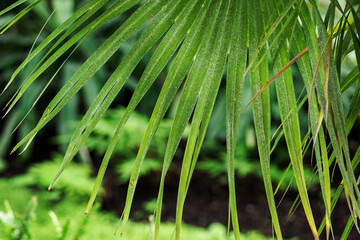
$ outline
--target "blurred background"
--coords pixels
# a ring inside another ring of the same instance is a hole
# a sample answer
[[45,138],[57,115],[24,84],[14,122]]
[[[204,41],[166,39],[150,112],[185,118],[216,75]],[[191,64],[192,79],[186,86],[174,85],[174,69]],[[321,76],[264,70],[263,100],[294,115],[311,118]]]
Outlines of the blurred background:
[[[169,68],[167,67],[151,88],[125,126],[107,171],[102,189],[90,217],[83,216],[87,201],[91,193],[97,171],[116,126],[154,49],[141,61],[127,83],[69,167],[64,172],[53,191],[45,191],[57,171],[73,131],[104,83],[135,43],[141,32],[127,40],[100,71],[96,74],[47,127],[45,131],[41,131],[26,151],[9,155],[12,149],[36,124],[44,109],[56,93],[90,55],[95,51],[134,10],[130,9],[124,14],[115,18],[86,39],[69,59],[62,58],[51,66],[31,87],[13,110],[0,123],[0,239],[87,239],[112,238],[124,206],[128,181],[136,154],[147,126],[151,112]],[[223,82],[218,96],[201,155],[190,186],[183,218],[185,224],[182,233],[182,239],[227,239],[228,209],[228,193],[226,169],[225,128],[225,82]],[[273,232],[262,180],[250,107],[241,118],[236,154],[237,195],[240,225],[244,239],[271,239]],[[0,37],[0,86],[2,90],[15,70],[27,56],[31,48],[38,45],[58,26],[87,1],[63,0],[53,0],[42,2]],[[139,181],[135,195],[130,222],[126,228],[125,239],[148,239],[151,234],[151,227],[166,143],[177,104],[176,98],[160,127],[142,167],[142,176]],[[293,183],[292,172],[288,169],[289,162],[285,141],[281,138],[272,154],[271,172],[274,188],[278,188],[276,199],[279,204],[278,212],[285,239],[311,239],[312,235],[301,207],[297,207],[296,187]],[[183,152],[186,144],[185,134],[168,174],[164,193],[163,222],[160,239],[168,239],[173,234],[178,182]],[[305,174],[309,182],[309,193],[318,226],[321,222],[324,212],[318,180],[313,175],[314,164],[309,153],[305,158],[306,166]],[[4,107],[20,84],[30,75],[41,55],[30,63],[10,87],[0,98],[0,106]],[[346,201],[343,197],[333,213],[334,236],[340,236],[348,220],[342,213],[348,213]],[[280,121],[275,90],[272,85],[272,130],[275,142]],[[292,69],[298,97],[303,96],[303,87],[297,67],[293,65]],[[306,107],[299,110],[302,136],[306,134],[308,127]],[[343,62],[344,75],[350,72],[356,64],[355,57],[350,56]],[[0,26],[7,22],[22,8],[20,7],[0,18]],[[54,80],[38,103],[33,106],[38,95],[53,76]],[[360,140],[355,133],[348,142],[356,150]],[[251,101],[248,80],[244,95],[244,105]],[[344,93],[345,108],[355,88],[351,88]],[[0,11],[10,5],[13,1],[1,0]],[[342,181],[336,168],[333,179],[334,183]],[[322,1],[320,5],[325,13],[328,5],[327,1]],[[355,128],[360,129],[359,120]]]

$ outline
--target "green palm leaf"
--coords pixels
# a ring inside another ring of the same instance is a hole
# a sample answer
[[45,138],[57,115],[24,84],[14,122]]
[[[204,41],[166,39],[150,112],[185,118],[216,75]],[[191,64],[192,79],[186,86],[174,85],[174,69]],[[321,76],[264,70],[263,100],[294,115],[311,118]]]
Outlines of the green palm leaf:
[[[153,50],[124,114],[120,118],[102,162],[85,213],[90,212],[104,177],[106,170],[124,126],[153,84],[169,63],[171,63],[132,169],[122,218],[121,234],[129,218],[132,204],[142,165],[154,136],[180,88],[181,93],[165,151],[155,214],[154,239],[159,236],[165,179],[186,127],[190,124],[190,130],[182,162],[176,211],[176,239],[180,239],[182,217],[187,193],[204,140],[223,76],[226,72],[226,143],[229,196],[229,212],[235,239],[240,239],[240,229],[238,217],[235,181],[236,145],[242,113],[251,103],[258,148],[259,158],[267,200],[276,237],[282,240],[282,232],[278,217],[271,176],[271,154],[281,138],[285,139],[289,157],[289,166],[284,174],[292,168],[300,199],[311,231],[315,239],[319,239],[321,232],[325,227],[327,239],[334,235],[331,214],[340,195],[344,193],[348,200],[351,216],[343,233],[345,239],[360,215],[358,181],[354,173],[359,161],[360,150],[351,158],[347,136],[353,127],[360,110],[359,66],[355,67],[342,81],[341,61],[353,51],[359,64],[360,60],[360,19],[355,7],[358,1],[348,1],[343,9],[338,1],[332,0],[324,19],[320,15],[317,2],[298,0],[287,1],[245,0],[150,0],[146,1],[134,0],[117,1],[91,0],[80,8],[67,20],[51,32],[26,58],[16,69],[6,85],[4,91],[16,84],[18,88],[9,100],[5,114],[9,113],[37,80],[60,59],[66,58],[36,98],[30,109],[38,102],[64,64],[93,33],[126,11],[130,15],[87,59],[57,93],[47,106],[36,125],[12,150],[16,152],[21,146],[25,150],[38,133],[49,123],[109,60],[128,39],[140,32],[138,40],[109,77],[89,107],[73,133],[59,169],[49,187],[53,188],[68,164],[75,156],[104,114],[114,101],[140,62]],[[313,172],[318,175],[325,209],[323,221],[318,230],[312,211],[308,194],[308,184],[305,178],[303,159],[307,152],[314,153],[316,164]],[[0,12],[0,16],[26,4],[24,8],[0,28],[2,34],[42,1],[19,0]],[[271,143],[272,116],[270,86],[273,81],[275,86],[281,124],[274,135],[275,141]],[[330,167],[337,162],[343,179],[335,195],[331,195]],[[306,93],[297,98],[290,66],[297,63]],[[308,132],[302,139],[298,112],[308,100]],[[347,115],[345,115],[341,94],[357,83]],[[242,109],[244,88],[246,79],[250,79],[250,90],[253,99]],[[35,66],[22,84],[16,83],[16,79],[26,66]],[[335,15],[337,11],[341,13],[337,23]]]

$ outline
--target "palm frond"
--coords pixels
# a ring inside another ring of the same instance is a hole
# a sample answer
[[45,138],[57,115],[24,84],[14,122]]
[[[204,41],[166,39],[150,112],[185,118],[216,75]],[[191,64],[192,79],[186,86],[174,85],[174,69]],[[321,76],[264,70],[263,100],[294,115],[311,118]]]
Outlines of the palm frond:
[[[121,234],[129,218],[132,204],[142,165],[154,136],[177,93],[182,92],[173,121],[165,151],[155,214],[154,239],[158,239],[160,228],[162,205],[166,176],[186,127],[190,122],[190,130],[182,162],[176,212],[176,239],[180,239],[181,222],[187,193],[204,140],[222,80],[226,72],[226,143],[229,196],[229,212],[235,239],[240,239],[240,230],[237,207],[234,165],[237,139],[242,112],[251,104],[258,147],[259,158],[264,185],[274,230],[278,240],[282,237],[270,171],[272,152],[284,135],[289,157],[289,166],[284,174],[292,168],[299,196],[311,231],[315,239],[319,239],[321,232],[325,227],[327,240],[334,235],[331,214],[340,195],[344,192],[348,200],[351,216],[343,233],[346,238],[360,216],[358,180],[354,173],[360,159],[360,150],[351,158],[348,136],[360,111],[360,85],[358,81],[360,57],[360,20],[356,1],[348,1],[343,9],[337,0],[332,0],[323,20],[320,14],[317,1],[296,0],[288,1],[240,0],[152,0],[146,1],[134,0],[116,1],[108,8],[102,9],[110,5],[110,0],[92,0],[79,9],[67,20],[59,26],[33,50],[14,72],[4,89],[8,90],[24,68],[34,63],[34,59],[40,58],[29,75],[13,95],[6,106],[5,115],[15,108],[17,103],[24,95],[51,66],[65,57],[64,61],[39,94],[31,108],[35,105],[51,83],[57,80],[57,74],[65,63],[92,34],[126,11],[131,15],[94,51],[57,93],[47,106],[35,127],[13,147],[12,153],[21,147],[25,150],[38,133],[53,119],[118,50],[125,41],[141,31],[140,36],[134,45],[107,80],[89,107],[73,133],[60,167],[49,187],[53,188],[68,164],[75,156],[104,114],[114,101],[140,61],[153,50],[124,114],[120,118],[102,162],[85,212],[89,213],[93,205],[123,127],[165,67],[171,62],[169,69],[135,160],[128,186],[126,201],[121,220]],[[314,219],[308,193],[308,185],[304,172],[304,157],[307,152],[314,153],[316,164],[314,172],[319,179],[324,206],[324,220],[318,228]],[[41,0],[30,2],[19,0],[0,12],[0,16],[20,6],[28,5],[1,28],[1,34],[35,7]],[[271,135],[272,118],[270,85],[274,82],[281,121],[278,134],[273,143]],[[331,196],[330,168],[337,163],[344,181]],[[342,61],[351,52],[355,53],[358,64],[342,81]],[[295,64],[299,68],[305,93],[297,97],[290,67]],[[308,132],[302,138],[298,112],[308,100]],[[341,94],[357,83],[348,111],[345,115]],[[250,80],[251,101],[242,108],[246,79]],[[336,21],[336,11],[342,14]]]

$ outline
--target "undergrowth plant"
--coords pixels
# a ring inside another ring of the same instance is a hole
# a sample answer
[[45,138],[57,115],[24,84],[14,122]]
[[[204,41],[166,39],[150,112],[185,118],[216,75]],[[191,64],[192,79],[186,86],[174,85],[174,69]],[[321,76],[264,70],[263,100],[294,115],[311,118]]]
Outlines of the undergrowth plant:
[[[51,160],[32,165],[29,172],[10,178],[0,178],[0,189],[7,194],[0,194],[0,235],[2,240],[20,240],[35,239],[58,240],[103,239],[114,239],[114,227],[118,220],[114,213],[99,210],[101,206],[98,202],[92,209],[91,217],[85,216],[82,211],[86,199],[92,188],[95,178],[90,176],[89,166],[83,164],[71,163],[62,177],[61,186],[57,185],[57,191],[49,192],[43,191],[45,185],[51,180],[52,176],[57,170],[61,154],[56,154]],[[228,236],[226,227],[218,223],[213,223],[207,228],[193,226],[184,224],[182,228],[182,237],[186,239],[213,240],[226,240]],[[124,233],[125,239],[148,239],[152,230],[150,223],[129,221]],[[162,230],[159,236],[159,240],[167,240],[174,232],[174,223],[161,223]],[[244,240],[270,240],[272,237],[266,237],[256,231],[249,231],[241,235]],[[151,214],[156,203],[156,198],[144,205],[144,209]],[[74,179],[81,180],[77,185],[73,184]],[[148,220],[153,221],[153,215]]]
[[[355,169],[359,161],[360,151],[358,146],[355,154],[349,150],[348,137],[360,110],[359,80],[359,66],[355,66],[349,74],[343,75],[341,62],[350,54],[355,54],[357,63],[360,63],[360,26],[358,1],[350,0],[344,2],[331,0],[324,18],[320,13],[317,0],[279,0],[151,0],[147,1],[133,0],[89,0],[31,51],[6,84],[4,91],[12,84],[18,84],[18,89],[6,105],[5,115],[11,111],[30,86],[53,64],[62,56],[71,57],[88,37],[113,19],[130,12],[129,16],[88,58],[67,81],[47,106],[37,124],[14,148],[12,153],[23,146],[23,152],[35,137],[86,84],[117,51],[124,42],[139,31],[144,30],[133,47],[107,80],[74,131],[58,172],[49,186],[49,190],[53,188],[68,164],[72,160],[116,97],[137,65],[150,50],[155,49],[140,79],[123,115],[119,119],[103,159],[86,211],[90,212],[110,160],[125,124],[151,86],[171,59],[171,64],[138,151],[130,178],[120,229],[122,233],[128,220],[135,191],[142,165],[156,132],[177,93],[181,93],[164,154],[162,171],[156,207],[153,238],[157,239],[160,231],[161,213],[165,178],[186,126],[190,123],[190,130],[183,159],[178,191],[176,214],[176,239],[180,239],[180,233],[184,204],[191,179],[205,136],[216,98],[223,78],[226,85],[226,155],[229,192],[229,211],[235,239],[241,239],[238,218],[234,167],[236,142],[239,129],[242,113],[251,103],[260,163],[269,208],[276,237],[282,240],[282,233],[278,218],[270,171],[271,155],[280,138],[284,137],[297,190],[311,231],[316,240],[325,228],[327,239],[334,236],[331,213],[340,195],[345,194],[349,207],[349,224],[344,231],[345,238],[352,226],[356,226],[360,213],[359,199],[360,195]],[[318,175],[324,206],[324,222],[320,225],[315,222],[309,198],[304,171],[304,154],[310,151],[316,163],[314,174]],[[25,7],[0,29],[1,34],[37,5],[45,3],[41,0],[30,1],[20,0],[0,12],[0,16],[20,5]],[[280,115],[282,122],[275,136],[271,136],[270,84],[275,86]],[[41,52],[43,57],[23,83],[16,83],[16,79],[23,68],[32,62]],[[303,94],[295,95],[291,65],[297,65],[302,78]],[[302,107],[308,111],[308,125],[307,134],[301,135],[298,112]],[[349,109],[345,112],[341,95],[355,84],[356,88],[352,96]],[[343,181],[338,185],[331,184],[331,167],[339,167]],[[250,81],[251,102],[243,104],[244,81]],[[37,102],[52,81],[57,81],[57,70],[38,95]],[[331,187],[337,188],[336,195],[331,195]]]
[[[126,183],[131,175],[134,162],[136,158],[136,149],[138,149],[141,144],[144,133],[145,134],[149,119],[143,114],[135,112],[130,116],[128,124],[125,125],[120,135],[119,140],[115,146],[113,154],[116,154],[116,160],[114,162],[118,175],[119,183]],[[86,142],[87,148],[91,151],[95,151],[97,155],[102,156],[105,154],[107,147],[111,140],[113,132],[113,127],[117,122],[119,117],[123,116],[126,110],[125,108],[120,107],[115,109],[109,109],[94,129],[93,134],[89,136]],[[168,119],[164,119],[160,125],[153,139],[149,150],[151,151],[142,165],[141,174],[143,176],[155,171],[161,171],[164,154],[163,150],[166,148],[166,141],[169,136],[172,121]],[[187,135],[189,129],[186,129],[183,135],[184,139]]]
[[24,238],[31,239],[31,235],[29,230],[28,228],[28,224],[29,220],[32,216],[37,204],[37,196],[34,196],[31,200],[28,206],[24,215],[20,217],[20,216],[15,215],[13,211],[9,202],[10,201],[4,201],[5,209],[6,207],[6,212],[4,212],[0,211],[0,222],[4,225],[6,230],[5,233],[6,236],[9,240],[22,239]]

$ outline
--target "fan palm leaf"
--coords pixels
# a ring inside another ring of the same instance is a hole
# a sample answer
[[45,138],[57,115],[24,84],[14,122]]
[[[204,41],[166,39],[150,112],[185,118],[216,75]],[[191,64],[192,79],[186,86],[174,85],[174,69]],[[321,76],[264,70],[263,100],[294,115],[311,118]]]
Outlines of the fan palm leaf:
[[[279,139],[284,136],[299,196],[314,239],[318,239],[324,226],[328,240],[332,232],[331,213],[343,189],[348,200],[351,216],[344,232],[345,237],[360,215],[358,182],[355,175],[355,169],[359,161],[359,151],[351,158],[348,141],[348,136],[360,111],[359,70],[358,65],[341,81],[341,61],[352,51],[360,63],[360,22],[356,8],[357,1],[348,1],[343,9],[337,0],[332,0],[324,20],[321,16],[316,1],[214,0],[149,0],[144,2],[139,0],[114,1],[110,7],[103,11],[103,7],[111,5],[108,0],[92,0],[75,12],[72,16],[53,31],[40,45],[35,48],[15,71],[6,85],[4,91],[14,84],[18,84],[18,89],[6,106],[5,116],[45,71],[63,56],[69,58],[88,37],[111,20],[131,9],[131,14],[97,50],[85,61],[48,104],[36,126],[13,148],[13,152],[22,147],[24,151],[34,138],[65,106],[104,65],[127,39],[141,31],[140,36],[133,47],[107,80],[73,133],[61,165],[49,188],[53,188],[68,164],[75,156],[104,114],[111,105],[138,64],[152,48],[152,56],[138,83],[124,114],[120,118],[99,170],[94,188],[85,213],[90,212],[110,160],[124,125],[167,64],[173,59],[159,95],[132,170],[122,218],[121,234],[128,220],[141,167],[157,129],[177,93],[181,92],[180,102],[177,108],[165,151],[155,214],[154,240],[159,236],[165,178],[186,127],[190,123],[190,130],[182,163],[176,211],[176,239],[180,239],[181,223],[186,196],[200,151],[204,140],[221,82],[226,75],[226,144],[229,193],[229,212],[235,239],[240,239],[234,167],[236,143],[242,112],[242,101],[245,81],[249,80],[252,98],[252,107],[259,157],[265,190],[274,229],[278,240],[282,238],[270,172],[271,154]],[[323,223],[318,227],[315,222],[308,194],[308,185],[304,173],[304,156],[307,149],[312,149],[316,160],[316,167],[314,173],[318,175],[325,209]],[[280,132],[275,142],[271,144],[271,92],[269,87],[274,81],[281,120]],[[31,2],[20,0],[0,12],[0,16],[19,6],[27,5],[0,29],[3,33],[37,5],[41,0]],[[299,69],[307,95],[298,103],[290,66],[296,64]],[[331,196],[330,166],[336,162],[339,167],[343,181],[335,195]],[[298,111],[308,101],[309,125],[308,134],[301,136]],[[16,79],[22,69],[33,61],[41,52],[43,57],[23,83],[16,83]],[[345,115],[342,99],[342,93],[357,83],[348,111]],[[335,22],[335,11],[340,12],[339,22]],[[46,86],[57,80],[56,72]],[[304,147],[304,142],[308,144],[313,140],[311,148]]]

